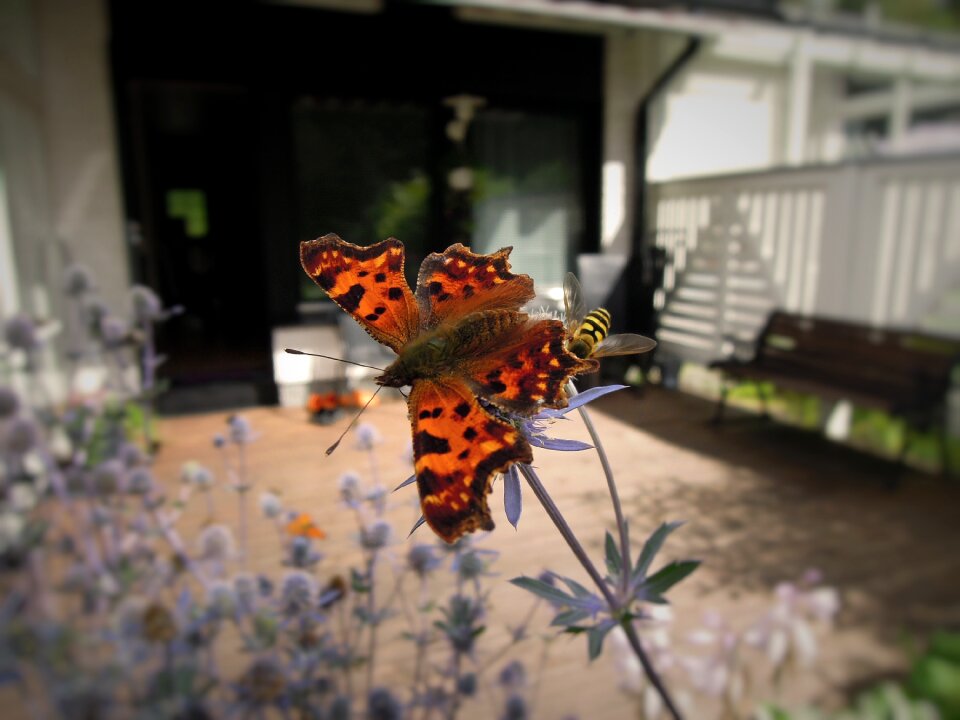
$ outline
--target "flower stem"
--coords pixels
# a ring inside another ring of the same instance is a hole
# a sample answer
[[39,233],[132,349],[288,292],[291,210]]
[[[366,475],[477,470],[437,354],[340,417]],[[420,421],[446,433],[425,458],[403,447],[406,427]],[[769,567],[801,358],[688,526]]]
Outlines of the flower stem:
[[[585,407],[581,406],[577,409],[588,431],[601,463],[603,469],[612,503],[619,535],[621,559],[625,570],[621,574],[621,595],[624,603],[628,601],[630,577],[630,569],[632,565],[632,556],[630,551],[628,526],[624,517],[621,503],[611,467],[599,435]],[[578,393],[572,383],[567,383],[567,394],[572,398]]]
[[[618,616],[622,607],[593,563],[538,477],[531,467],[524,464],[517,464],[518,467],[560,533],[604,597],[613,615]],[[632,649],[640,661],[651,683],[661,697],[668,711],[674,720],[683,720],[682,716],[673,701],[669,693],[645,652],[631,622],[624,619],[621,623]]]
[[524,476],[531,488],[564,539],[602,594],[613,612],[619,612],[619,604],[616,598],[594,564],[591,560],[540,480],[531,467],[524,464],[518,464],[518,468]]

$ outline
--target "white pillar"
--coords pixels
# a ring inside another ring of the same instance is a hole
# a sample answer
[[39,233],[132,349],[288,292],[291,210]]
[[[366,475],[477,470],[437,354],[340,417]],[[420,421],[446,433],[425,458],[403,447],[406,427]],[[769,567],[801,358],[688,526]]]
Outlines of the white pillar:
[[912,87],[910,79],[905,76],[899,76],[895,81],[893,91],[893,101],[889,118],[889,139],[891,146],[895,149],[900,148],[909,130],[912,111]]
[[790,61],[787,112],[787,135],[786,162],[791,165],[800,165],[806,161],[806,146],[808,135],[813,64],[808,50],[807,33],[798,35]]

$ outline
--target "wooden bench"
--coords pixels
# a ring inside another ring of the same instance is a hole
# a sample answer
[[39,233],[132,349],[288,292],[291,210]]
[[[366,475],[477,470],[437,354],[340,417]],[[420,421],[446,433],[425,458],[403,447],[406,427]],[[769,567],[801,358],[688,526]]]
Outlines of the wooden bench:
[[[723,385],[715,420],[722,421],[730,381],[767,381],[779,388],[817,395],[830,400],[846,400],[857,406],[881,410],[906,421],[907,430],[900,454],[901,462],[909,446],[913,429],[924,431],[938,429],[944,472],[948,472],[948,455],[946,445],[946,397],[955,365],[960,361],[960,341],[908,330],[882,329],[832,319],[804,316],[775,311],[770,316],[755,345],[753,357],[748,360],[729,359],[712,363],[711,367],[723,371]],[[764,414],[768,398],[761,392]]]

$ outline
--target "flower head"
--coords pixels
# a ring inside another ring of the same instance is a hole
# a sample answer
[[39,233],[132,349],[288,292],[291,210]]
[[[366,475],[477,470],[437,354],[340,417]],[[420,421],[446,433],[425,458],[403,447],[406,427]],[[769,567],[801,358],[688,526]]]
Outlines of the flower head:
[[20,407],[20,403],[19,396],[11,389],[7,387],[0,387],[0,420],[7,419],[15,415],[18,411]]
[[361,484],[359,476],[351,472],[346,472],[339,477],[339,487],[342,498],[347,505],[351,507],[357,507],[362,499]]
[[39,441],[39,431],[37,425],[32,419],[25,417],[16,417],[9,422],[3,436],[3,446],[6,452],[16,455],[24,455],[34,449]]
[[383,520],[378,520],[371,524],[362,528],[360,537],[362,546],[368,550],[376,550],[385,546],[389,543],[392,532],[392,528],[390,524]]
[[205,560],[213,562],[225,562],[234,555],[235,545],[232,531],[227,525],[218,524],[205,527],[198,536],[198,544],[200,557]]
[[316,585],[312,576],[301,570],[293,570],[284,575],[281,583],[280,596],[282,613],[289,617],[298,615],[309,609],[313,604],[316,593]]
[[27,351],[31,351],[39,347],[40,341],[35,322],[27,314],[20,314],[10,317],[5,323],[5,336],[7,344],[16,349]]
[[214,477],[211,471],[206,467],[195,461],[189,461],[181,467],[181,481],[192,484],[201,489],[206,490],[212,486],[214,481]]
[[94,289],[94,283],[92,275],[90,271],[86,266],[79,263],[72,263],[66,267],[64,274],[64,287],[67,294],[73,297],[79,297],[89,292]]
[[407,556],[407,561],[410,568],[421,578],[425,577],[442,565],[443,559],[438,555],[434,546],[426,544],[418,544],[411,547]]
[[367,717],[371,720],[400,720],[403,716],[403,708],[400,702],[385,688],[375,688],[370,693],[368,697],[368,710]]
[[245,444],[251,442],[254,437],[249,421],[242,415],[233,414],[228,419],[230,438],[235,444]]
[[153,290],[148,287],[141,285],[135,285],[131,288],[130,297],[134,316],[139,324],[143,324],[156,321],[162,319],[163,315],[163,308],[161,300]]
[[382,437],[376,427],[369,423],[361,423],[356,428],[355,432],[356,448],[362,450],[371,450],[382,441]]
[[264,516],[271,519],[279,517],[283,511],[281,498],[276,493],[269,491],[265,491],[261,493],[259,500],[260,509]]

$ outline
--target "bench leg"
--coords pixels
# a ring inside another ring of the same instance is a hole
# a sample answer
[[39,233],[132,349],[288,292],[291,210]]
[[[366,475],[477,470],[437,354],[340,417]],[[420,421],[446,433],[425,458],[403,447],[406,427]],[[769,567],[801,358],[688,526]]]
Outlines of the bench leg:
[[766,385],[762,382],[757,382],[755,385],[761,404],[761,418],[768,420],[770,419],[769,406],[769,395],[767,392]]
[[729,391],[729,388],[726,379],[721,380],[721,389],[716,408],[714,414],[710,420],[711,424],[720,425],[723,421],[726,402]]

